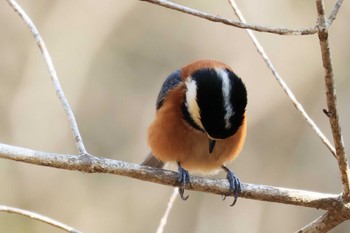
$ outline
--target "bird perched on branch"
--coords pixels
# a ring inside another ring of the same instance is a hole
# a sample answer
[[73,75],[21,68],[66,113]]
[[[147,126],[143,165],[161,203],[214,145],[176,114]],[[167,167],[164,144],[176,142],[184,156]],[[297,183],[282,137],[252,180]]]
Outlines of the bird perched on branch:
[[185,201],[189,196],[184,197],[184,189],[187,183],[190,183],[190,176],[187,170],[208,173],[212,173],[221,168],[225,170],[230,185],[230,189],[234,195],[234,206],[240,191],[240,180],[225,166],[238,155],[242,148],[246,137],[247,121],[246,116],[247,92],[244,84],[228,65],[217,61],[207,60],[201,60],[190,64],[172,73],[164,82],[157,99],[156,106],[157,112],[154,120],[148,130],[148,142],[152,152],[141,165],[162,168],[165,162],[177,162],[178,168],[179,195]]

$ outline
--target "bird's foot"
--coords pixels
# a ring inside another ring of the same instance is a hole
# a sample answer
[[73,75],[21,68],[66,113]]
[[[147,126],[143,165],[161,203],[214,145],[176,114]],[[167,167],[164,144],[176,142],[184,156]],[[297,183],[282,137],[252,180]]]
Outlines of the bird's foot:
[[180,186],[179,189],[179,193],[182,200],[187,200],[189,196],[190,195],[184,196],[184,190],[186,186],[187,182],[192,186],[189,173],[188,171],[181,167],[180,163],[178,161],[178,179],[177,179]]
[[[234,198],[234,200],[231,206],[234,206],[237,201],[238,197],[238,195],[241,191],[241,186],[240,181],[230,169],[225,166],[222,166],[222,167],[225,171],[227,174],[227,178],[229,182],[229,187],[230,191],[232,191]],[[226,196],[223,196],[223,200],[225,200]]]

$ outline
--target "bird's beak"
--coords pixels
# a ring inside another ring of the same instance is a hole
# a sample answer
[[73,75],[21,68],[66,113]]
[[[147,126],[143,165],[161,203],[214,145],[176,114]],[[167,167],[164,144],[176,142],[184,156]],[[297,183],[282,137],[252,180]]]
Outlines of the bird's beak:
[[209,138],[209,153],[212,153],[214,149],[216,142],[217,141]]

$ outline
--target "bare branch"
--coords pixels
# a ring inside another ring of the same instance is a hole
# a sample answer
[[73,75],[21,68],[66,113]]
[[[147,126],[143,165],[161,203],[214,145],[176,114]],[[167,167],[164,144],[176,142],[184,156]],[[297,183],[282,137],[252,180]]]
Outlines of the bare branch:
[[343,188],[343,197],[345,201],[350,201],[350,191],[349,175],[350,173],[347,158],[344,147],[337,109],[336,98],[336,94],[334,80],[334,75],[332,65],[331,56],[328,37],[328,27],[327,20],[325,14],[324,4],[323,0],[316,0],[317,9],[318,15],[318,35],[320,43],[323,64],[325,76],[324,77],[326,92],[328,112],[328,116],[331,128],[336,151],[336,156],[341,175],[341,179]]
[[307,28],[301,29],[295,29],[275,28],[271,28],[266,26],[254,25],[239,22],[221,17],[222,16],[213,15],[206,13],[187,7],[169,1],[163,0],[141,0],[168,8],[170,9],[179,11],[188,14],[202,18],[206,19],[213,22],[217,22],[232,26],[245,29],[249,29],[261,32],[265,32],[282,35],[309,35],[317,33],[316,27]]
[[[323,0],[316,0],[318,13],[318,25],[312,28],[298,29],[273,28],[257,25],[247,24],[239,9],[233,0],[229,0],[240,22],[209,14],[164,0],[142,0],[158,5],[209,20],[240,28],[246,29],[259,53],[283,89],[297,109],[331,152],[337,159],[341,175],[343,190],[342,195],[329,194],[261,185],[242,183],[240,197],[257,200],[295,205],[327,210],[325,214],[299,231],[301,233],[308,232],[325,232],[333,228],[342,222],[350,218],[350,209],[343,201],[350,202],[349,166],[343,143],[336,103],[336,97],[328,37],[328,28],[335,19],[343,0],[338,0],[333,9],[327,21],[325,14]],[[254,34],[252,30],[283,35],[309,35],[318,33],[322,54],[323,65],[325,72],[325,81],[328,111],[326,110],[330,122],[335,148],[332,145],[305,111],[285,82],[278,73]],[[80,156],[43,152],[4,144],[0,144],[0,158],[4,158],[27,163],[63,169],[80,171],[88,173],[106,173],[124,176],[170,186],[178,186],[177,173],[172,171],[142,166],[136,164],[88,155],[86,150],[73,112],[65,96],[60,84],[50,56],[44,42],[32,21],[15,0],[7,0],[12,8],[18,13],[33,35],[48,67],[50,75],[58,97],[67,115]],[[226,179],[216,180],[193,176],[191,182],[186,188],[195,191],[199,191],[228,196],[232,194],[229,189],[229,185]],[[27,211],[0,205],[0,211],[15,213],[33,218],[70,232],[80,232],[72,228],[49,218]],[[174,191],[157,232],[162,232],[172,204],[176,197],[176,192]]]
[[[335,150],[333,146],[322,132],[315,123],[306,112],[303,107],[298,101],[283,79],[274,67],[271,61],[264,50],[260,43],[255,36],[253,31],[247,28],[247,32],[258,52],[268,67],[271,71],[277,81],[290,99],[295,107],[301,114],[306,121],[311,127],[321,140],[335,157]],[[236,15],[240,21],[246,23],[245,19],[234,0],[229,0],[229,4],[230,3]]]
[[55,220],[45,216],[35,213],[30,211],[24,210],[17,208],[5,206],[0,205],[0,211],[4,212],[17,214],[21,215],[40,221],[53,226],[57,228],[59,228],[68,232],[75,233],[79,233],[81,232],[73,228]]
[[163,217],[162,217],[159,225],[157,229],[156,233],[162,233],[164,232],[164,228],[167,222],[167,221],[170,211],[172,208],[178,194],[178,187],[174,188],[173,192],[168,202],[166,210],[164,213]]
[[297,231],[297,233],[322,233],[327,232],[346,220],[350,217],[342,214],[342,213],[329,211],[317,219],[301,229],[302,230]]
[[[13,146],[0,143],[0,158],[4,158],[17,161],[33,164],[69,170],[81,171],[87,173],[106,173],[130,177],[137,179],[161,184],[169,186],[178,186],[177,177],[177,173],[172,171],[154,168],[131,163],[103,158],[84,155],[79,156],[44,152],[23,148]],[[282,203],[321,209],[332,210],[340,208],[343,204],[338,195],[313,192],[269,186],[265,185],[259,185],[243,183],[240,197],[264,201]],[[192,186],[187,185],[186,189],[205,192],[222,195],[232,196],[232,192],[229,189],[228,181],[225,179],[214,180],[196,176],[192,176],[191,179]]]
[[333,8],[331,13],[328,19],[328,26],[330,26],[332,24],[336,17],[343,1],[344,0],[337,0],[337,1],[334,7]]
[[80,154],[87,154],[87,152],[84,145],[83,140],[80,134],[76,120],[73,112],[65,95],[58,79],[58,77],[53,64],[49,53],[43,40],[38,31],[36,27],[32,21],[26,13],[16,1],[12,0],[7,0],[10,5],[14,10],[21,18],[27,26],[33,35],[40,50],[43,56],[45,62],[49,70],[50,76],[51,76],[51,80],[53,84],[57,95],[65,111],[69,121],[73,134],[75,140],[76,146]]

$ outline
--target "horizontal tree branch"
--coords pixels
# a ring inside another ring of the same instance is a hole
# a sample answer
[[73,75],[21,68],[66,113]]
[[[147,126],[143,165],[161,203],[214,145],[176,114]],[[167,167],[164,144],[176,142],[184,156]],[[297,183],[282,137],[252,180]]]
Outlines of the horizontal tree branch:
[[[43,152],[0,143],[0,158],[8,159],[33,164],[69,170],[81,171],[87,173],[106,173],[130,177],[137,179],[161,184],[169,186],[178,186],[176,172],[167,170],[154,168],[126,162],[88,155],[72,155]],[[281,203],[327,210],[336,210],[342,206],[342,202],[339,195],[331,194],[327,194],[314,192],[261,185],[242,183],[242,191],[239,197],[264,201]],[[202,177],[192,176],[192,186],[187,185],[186,189],[230,196],[232,194],[229,190],[229,185],[227,179],[209,179]]]
[[50,218],[33,212],[17,208],[6,206],[4,206],[0,205],[0,211],[10,213],[17,214],[28,217],[34,219],[61,229],[71,233],[81,233],[81,232],[67,225]]
[[301,29],[295,29],[277,28],[273,28],[265,26],[256,25],[248,24],[233,20],[221,17],[217,15],[213,15],[203,12],[184,6],[169,1],[163,0],[140,0],[145,1],[154,4],[162,6],[170,9],[175,10],[202,18],[206,19],[213,22],[217,22],[236,27],[245,29],[249,29],[261,32],[265,32],[270,33],[282,35],[309,35],[317,33],[316,27],[305,28]]

